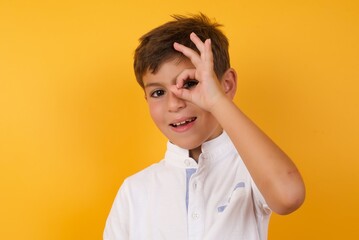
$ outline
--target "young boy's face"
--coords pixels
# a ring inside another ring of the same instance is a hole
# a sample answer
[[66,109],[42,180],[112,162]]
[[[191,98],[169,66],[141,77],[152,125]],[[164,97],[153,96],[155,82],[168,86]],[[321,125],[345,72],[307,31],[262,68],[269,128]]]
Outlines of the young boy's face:
[[[176,78],[180,73],[186,69],[194,68],[193,64],[187,59],[179,61],[176,59],[164,63],[155,74],[148,71],[143,77],[145,94],[152,119],[164,135],[173,143],[183,148],[192,150],[201,146],[203,142],[210,140],[221,134],[222,130],[215,118],[208,112],[202,109],[190,102],[184,100],[177,97],[171,92],[170,87],[176,84]],[[187,88],[196,87],[193,82],[189,82],[185,84]]]

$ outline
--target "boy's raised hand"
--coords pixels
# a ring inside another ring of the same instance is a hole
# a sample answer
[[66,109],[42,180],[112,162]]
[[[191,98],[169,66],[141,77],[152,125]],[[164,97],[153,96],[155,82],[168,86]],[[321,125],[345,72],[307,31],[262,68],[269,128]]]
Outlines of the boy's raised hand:
[[[191,102],[210,112],[212,108],[219,99],[225,95],[218,80],[213,68],[213,55],[211,47],[211,40],[207,39],[204,43],[195,33],[191,33],[190,36],[191,41],[195,44],[200,53],[200,54],[190,48],[178,43],[174,43],[174,48],[190,59],[195,68],[193,69],[187,69],[178,75],[176,81],[176,85],[171,88],[171,91],[178,97],[187,101]],[[197,83],[197,86],[189,85]]]

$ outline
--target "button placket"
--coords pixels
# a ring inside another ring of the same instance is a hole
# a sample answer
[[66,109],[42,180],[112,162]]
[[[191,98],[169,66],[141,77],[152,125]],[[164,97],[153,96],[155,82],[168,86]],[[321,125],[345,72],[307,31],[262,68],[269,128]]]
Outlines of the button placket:
[[195,177],[191,179],[190,188],[190,202],[188,210],[188,216],[189,230],[188,228],[189,239],[200,239],[202,235],[203,237],[204,226],[204,222],[203,215],[204,211],[203,207],[203,195],[201,190],[200,192],[200,178],[197,177],[199,176],[195,176]]

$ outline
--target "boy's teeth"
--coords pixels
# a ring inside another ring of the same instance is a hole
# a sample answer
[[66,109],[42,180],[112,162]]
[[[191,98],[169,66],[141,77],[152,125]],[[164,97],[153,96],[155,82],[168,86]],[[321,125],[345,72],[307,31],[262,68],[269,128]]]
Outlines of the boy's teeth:
[[175,123],[171,124],[172,126],[177,127],[191,122],[195,120],[195,118],[192,118],[178,123]]
[[186,123],[186,121],[182,121],[184,122],[176,123],[176,126],[182,125]]

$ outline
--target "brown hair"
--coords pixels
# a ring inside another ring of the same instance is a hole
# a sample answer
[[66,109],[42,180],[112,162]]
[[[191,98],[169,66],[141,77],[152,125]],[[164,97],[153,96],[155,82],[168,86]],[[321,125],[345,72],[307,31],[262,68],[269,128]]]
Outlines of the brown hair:
[[144,88],[142,77],[148,70],[155,74],[160,66],[167,61],[177,58],[184,58],[184,55],[173,48],[173,43],[176,42],[180,43],[198,52],[197,48],[191,41],[189,37],[192,32],[196,33],[201,40],[203,41],[209,38],[211,39],[214,63],[214,70],[218,78],[221,78],[224,73],[230,66],[230,62],[228,50],[228,39],[218,28],[223,25],[210,20],[205,14],[199,13],[200,14],[187,16],[181,15],[173,15],[174,20],[166,23],[150,31],[139,39],[140,43],[135,51],[134,60],[134,69],[137,82]]

